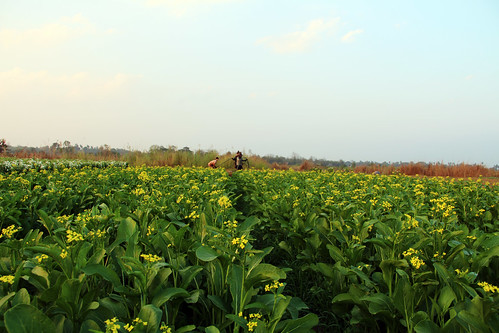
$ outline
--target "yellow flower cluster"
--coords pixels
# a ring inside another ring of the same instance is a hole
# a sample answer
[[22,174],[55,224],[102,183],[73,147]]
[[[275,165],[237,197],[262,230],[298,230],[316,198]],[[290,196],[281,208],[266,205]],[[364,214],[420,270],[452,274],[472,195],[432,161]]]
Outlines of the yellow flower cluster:
[[144,171],[142,171],[138,176],[139,180],[141,180],[145,182],[148,181],[152,180],[151,179],[148,173]]
[[234,220],[235,221],[227,221],[223,222],[224,226],[230,230],[233,230],[237,228],[238,224],[238,222]]
[[134,190],[132,192],[134,195],[139,196],[144,195],[146,193],[144,189],[143,188],[139,186],[140,187],[138,187]]
[[66,249],[62,249],[60,256],[63,260],[64,259],[68,256],[68,251],[67,253]]
[[360,242],[361,241],[360,237],[359,237],[356,235],[352,235],[352,239],[353,241],[357,241]]
[[97,229],[99,230],[93,231],[93,230],[88,233],[88,236],[92,238],[101,238],[105,237],[106,233],[104,230]]
[[144,321],[143,321],[139,318],[135,318],[132,323],[133,324],[126,324],[123,328],[129,332],[130,332],[138,325],[148,326],[147,325],[148,323]]
[[412,248],[409,248],[409,249],[403,252],[403,256],[406,257],[410,257],[410,261],[413,266],[417,269],[420,269],[422,265],[423,266],[426,263],[417,256],[420,252],[419,250],[416,250]]
[[236,245],[242,249],[244,249],[246,245],[248,242],[245,235],[244,235],[239,238],[233,238],[232,241],[232,245]]
[[412,257],[411,257],[410,261],[413,266],[417,269],[418,269],[422,266],[425,265],[424,261],[420,259],[416,256]]
[[483,288],[485,292],[495,293],[499,293],[499,287],[492,285],[486,282],[479,282],[478,285]]
[[419,227],[419,222],[413,217],[407,214],[403,214],[407,217],[407,221],[404,223],[407,225],[407,229],[415,228]]
[[441,213],[443,218],[457,214],[454,210],[453,202],[452,199],[445,197],[440,197],[442,198],[432,199],[429,201],[435,205],[430,209],[433,211],[434,215]]
[[114,318],[106,320],[105,319],[106,329],[106,333],[118,333],[118,329],[120,329],[120,325],[118,324],[117,323],[118,320],[115,316]]
[[412,249],[414,248],[409,248],[409,249],[403,252],[403,256],[406,257],[416,255],[420,253],[420,251],[418,250]]
[[250,320],[247,324],[248,328],[249,333],[250,332],[254,331],[254,328],[257,327],[258,323],[257,320],[261,319],[262,317],[262,315],[258,313],[254,313],[249,315]]
[[446,252],[444,252],[441,254],[438,252],[436,252],[433,257],[436,258],[441,257],[443,258],[446,254]]
[[469,271],[467,268],[465,271],[461,271],[460,269],[455,269],[455,271],[459,278],[460,277],[464,277]]
[[21,230],[21,227],[16,228],[14,225],[11,225],[6,228],[4,228],[2,229],[2,233],[0,234],[0,238],[4,237],[7,238],[12,238],[13,235],[17,232]]
[[4,276],[0,276],[0,282],[11,284],[15,283],[14,282],[14,276],[12,275],[6,275]]
[[74,242],[83,241],[84,239],[82,235],[69,229],[67,231],[67,242],[69,243]]
[[152,263],[160,261],[162,258],[156,255],[152,254],[141,254],[140,256],[145,260]]
[[223,208],[224,209],[229,208],[233,205],[232,204],[230,200],[227,196],[223,196],[219,198],[218,202],[219,206]]
[[163,323],[160,328],[161,332],[164,333],[172,333],[172,329],[170,327]]
[[42,263],[43,261],[44,260],[49,258],[48,255],[44,254],[39,255],[35,256],[35,258],[38,263]]
[[61,215],[56,218],[58,222],[62,224],[66,224],[71,218],[72,220],[72,215],[70,216],[65,215]]
[[269,284],[265,286],[265,290],[266,292],[270,292],[271,291],[279,288],[280,287],[284,286],[284,284],[276,280],[274,280],[273,283]]
[[192,211],[190,214],[190,215],[184,217],[187,219],[196,219],[200,217],[199,213],[198,215],[196,211]]
[[146,236],[151,236],[154,231],[155,231],[154,227],[153,227],[150,225],[149,224],[147,231]]

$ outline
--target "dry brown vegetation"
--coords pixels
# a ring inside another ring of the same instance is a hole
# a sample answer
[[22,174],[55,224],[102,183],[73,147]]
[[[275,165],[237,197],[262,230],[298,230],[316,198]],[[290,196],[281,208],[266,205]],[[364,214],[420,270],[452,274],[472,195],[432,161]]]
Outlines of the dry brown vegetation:
[[398,173],[415,176],[415,175],[435,177],[437,176],[448,177],[466,178],[470,177],[475,178],[482,176],[483,177],[499,177],[499,171],[488,168],[482,165],[472,165],[463,163],[454,165],[448,165],[440,163],[433,164],[417,163],[411,163],[397,167],[391,165],[377,165],[375,164],[363,166],[358,166],[354,168],[354,172],[365,173],[373,173],[377,171],[382,174],[389,175],[389,174]]

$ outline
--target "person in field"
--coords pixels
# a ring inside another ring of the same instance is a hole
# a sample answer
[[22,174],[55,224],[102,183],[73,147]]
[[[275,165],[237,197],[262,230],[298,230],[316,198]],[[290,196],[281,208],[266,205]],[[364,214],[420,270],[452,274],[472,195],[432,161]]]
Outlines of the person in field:
[[243,168],[243,161],[247,161],[244,159],[243,158],[243,154],[239,151],[238,151],[233,159],[235,163],[235,166],[236,170],[242,170]]
[[213,169],[217,167],[216,164],[218,162],[219,158],[218,155],[216,158],[208,163],[208,167],[210,168],[214,168]]

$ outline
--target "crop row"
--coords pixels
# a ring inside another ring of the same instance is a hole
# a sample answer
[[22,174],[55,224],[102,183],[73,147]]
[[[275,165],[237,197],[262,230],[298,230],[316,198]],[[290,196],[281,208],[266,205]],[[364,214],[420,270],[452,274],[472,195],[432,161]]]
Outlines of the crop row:
[[335,327],[338,331],[419,332],[494,332],[499,326],[498,304],[499,238],[499,187],[478,181],[437,178],[368,175],[351,173],[291,172],[284,173],[260,171],[253,171],[233,175],[245,195],[241,206],[246,214],[262,219],[260,232],[252,233],[259,239],[258,246],[277,245],[271,263],[280,267],[289,267],[288,282],[290,292],[302,298],[312,311],[319,314],[325,331]]
[[105,169],[88,168],[18,172],[0,176],[0,193],[2,204],[0,215],[2,231],[0,251],[0,306],[3,324],[9,332],[18,332],[17,327],[37,327],[38,331],[55,332],[119,331],[148,332],[227,331],[290,332],[300,328],[305,331],[318,323],[314,314],[299,315],[306,306],[299,298],[285,295],[285,271],[262,261],[271,252],[271,248],[257,249],[252,246],[251,232],[258,219],[242,216],[233,205],[233,196],[227,174],[221,170],[177,168],[133,168],[123,169],[110,167]]

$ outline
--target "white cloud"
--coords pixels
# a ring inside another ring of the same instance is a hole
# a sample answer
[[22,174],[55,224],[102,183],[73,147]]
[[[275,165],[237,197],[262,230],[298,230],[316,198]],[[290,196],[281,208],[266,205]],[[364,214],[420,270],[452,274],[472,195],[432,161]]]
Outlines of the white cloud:
[[326,32],[334,32],[340,20],[339,18],[336,18],[326,21],[322,19],[317,19],[309,22],[305,29],[297,31],[280,36],[271,36],[265,37],[257,41],[257,44],[261,44],[270,48],[277,53],[284,53],[301,52],[306,50],[314,43],[320,40],[322,35]]
[[355,35],[356,36],[363,33],[364,31],[361,29],[358,29],[351,31],[346,34],[342,37],[342,42],[351,42],[355,39]]
[[464,78],[467,80],[469,80],[473,79],[473,75],[468,75]]
[[117,96],[127,91],[128,87],[140,77],[129,75],[121,73],[106,77],[99,77],[86,72],[81,72],[68,75],[56,75],[47,71],[29,72],[19,68],[14,69],[0,73],[0,102],[29,99],[33,102],[44,101],[72,102],[96,98],[96,99]]
[[173,14],[177,16],[181,16],[185,15],[189,11],[191,11],[196,8],[205,7],[217,4],[235,2],[241,0],[143,0],[145,5],[149,7],[166,7]]
[[[7,48],[22,46],[49,47],[66,42],[71,39],[87,35],[96,34],[98,31],[94,24],[80,14],[70,17],[64,17],[55,22],[46,24],[39,27],[25,30],[7,29],[0,30],[0,46]],[[107,30],[105,34],[113,33],[113,30]]]

